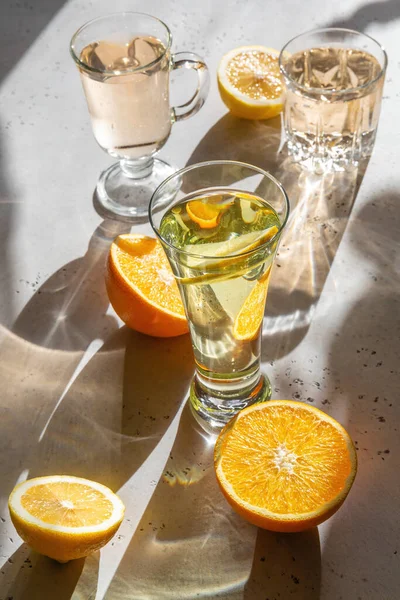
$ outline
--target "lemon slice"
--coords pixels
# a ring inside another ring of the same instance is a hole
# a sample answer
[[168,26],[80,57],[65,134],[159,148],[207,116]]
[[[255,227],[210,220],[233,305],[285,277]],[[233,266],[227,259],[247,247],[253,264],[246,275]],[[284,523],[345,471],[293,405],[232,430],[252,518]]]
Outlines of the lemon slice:
[[66,562],[72,559],[84,557],[104,546],[116,532],[123,519],[125,509],[121,500],[106,486],[86,479],[70,476],[55,475],[30,479],[16,486],[9,497],[10,516],[17,531],[23,540],[36,551],[61,562]]
[[[256,249],[275,237],[279,230],[277,226],[272,226],[268,230],[252,232],[220,243],[208,243],[196,246],[187,245],[183,247],[192,253],[187,259],[187,265],[191,270],[191,274],[187,277],[180,277],[179,280],[181,284],[195,284],[211,283],[241,276],[249,270],[249,266],[246,259],[246,254]],[[265,256],[261,256],[259,262],[252,265],[252,270],[265,262]],[[194,251],[201,253],[198,259],[194,256]],[[210,255],[210,259],[205,258]],[[200,274],[196,275],[196,271]]]
[[224,55],[220,62],[217,73],[218,86],[222,100],[231,112],[236,116],[248,119],[269,119],[279,114],[283,107],[283,83],[278,65],[279,51],[274,49],[258,45],[238,47]]

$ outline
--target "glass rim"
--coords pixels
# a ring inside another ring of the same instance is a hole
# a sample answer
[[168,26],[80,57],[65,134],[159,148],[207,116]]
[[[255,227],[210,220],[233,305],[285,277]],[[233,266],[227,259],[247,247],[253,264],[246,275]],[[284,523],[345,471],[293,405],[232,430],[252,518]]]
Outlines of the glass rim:
[[[387,54],[383,46],[371,36],[363,32],[359,32],[348,28],[332,27],[328,27],[326,28],[317,28],[297,35],[290,39],[283,47],[280,52],[278,61],[280,70],[283,76],[287,79],[297,88],[308,93],[313,92],[321,93],[328,96],[333,95],[338,96],[347,94],[350,92],[365,89],[375,84],[385,73],[387,68],[388,60]],[[283,58],[285,54],[289,54],[286,48],[293,42],[301,37],[319,33],[319,34],[328,32],[341,32],[349,34],[356,34],[357,36],[367,38],[375,44],[383,52],[383,66],[380,66],[380,70],[378,74],[373,80],[358,86],[347,88],[344,90],[327,90],[326,88],[308,87],[298,83],[288,73],[283,63]]]
[[[256,252],[271,245],[274,240],[278,239],[288,220],[290,209],[290,205],[288,195],[282,184],[269,172],[250,164],[239,161],[229,160],[214,160],[212,161],[206,161],[187,166],[177,171],[164,180],[154,191],[150,200],[148,213],[150,224],[157,237],[162,243],[186,256],[193,257],[197,259],[205,259],[213,261],[219,261],[223,258],[240,257],[250,256]],[[156,197],[158,192],[173,179],[200,167],[212,166],[233,165],[250,169],[266,177],[275,184],[280,191],[283,197],[286,209],[285,217],[281,223],[279,229],[272,238],[256,247],[245,252],[238,252],[229,254],[222,256],[212,256],[189,252],[170,243],[162,237],[154,223],[152,214],[153,202]]]
[[[121,11],[97,17],[88,21],[78,28],[71,38],[69,49],[71,55],[78,67],[84,70],[98,74],[105,75],[121,75],[130,74],[136,72],[140,72],[155,65],[162,60],[171,47],[172,43],[172,35],[170,30],[168,27],[162,20],[147,13],[132,11]],[[126,15],[134,15],[142,17],[146,17],[159,23],[165,28],[167,36],[167,43],[164,52],[155,59],[147,64],[122,70],[103,70],[92,67],[85,62],[81,61],[75,50],[75,43],[78,37],[84,29],[97,22],[115,17],[120,17]]]

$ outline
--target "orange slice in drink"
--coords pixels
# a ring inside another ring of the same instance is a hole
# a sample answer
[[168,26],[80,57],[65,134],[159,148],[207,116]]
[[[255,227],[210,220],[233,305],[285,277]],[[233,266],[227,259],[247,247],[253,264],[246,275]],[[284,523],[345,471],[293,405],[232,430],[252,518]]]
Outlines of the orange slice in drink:
[[221,205],[213,204],[199,200],[194,200],[186,203],[186,210],[191,220],[198,224],[201,228],[206,229],[213,228],[218,225],[221,215],[228,207],[228,205]]
[[235,339],[239,340],[248,341],[256,338],[262,325],[266,300],[270,276],[271,267],[270,266],[260,279],[256,283],[243,305],[235,320],[233,332]]
[[301,531],[320,524],[336,512],[347,496],[354,480],[357,468],[356,452],[350,436],[338,422],[320,410],[305,403],[285,400],[273,400],[253,405],[243,410],[227,424],[218,437],[214,457],[217,480],[225,497],[235,510],[251,523],[266,529],[283,532]]
[[231,112],[236,116],[248,119],[269,119],[279,114],[283,107],[283,85],[278,63],[279,51],[264,46],[255,45],[240,47],[230,51],[221,59],[217,73],[218,87],[222,100]]
[[131,328],[148,335],[159,337],[172,337],[181,335],[188,332],[188,326],[179,290],[163,248],[158,240],[143,235],[125,234],[117,237],[112,244],[109,252],[105,279],[109,299],[115,311],[125,324]]
[[121,500],[108,488],[96,482],[76,477],[56,475],[30,479],[16,486],[9,497],[10,516],[17,531],[23,540],[36,551],[61,562],[66,562],[73,559],[84,557],[104,546],[116,532],[123,519],[125,509]]

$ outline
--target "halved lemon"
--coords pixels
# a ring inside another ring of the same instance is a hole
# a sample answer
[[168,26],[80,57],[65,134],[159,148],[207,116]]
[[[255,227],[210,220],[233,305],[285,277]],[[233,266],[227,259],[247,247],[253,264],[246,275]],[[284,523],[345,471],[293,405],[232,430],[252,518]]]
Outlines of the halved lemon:
[[283,107],[283,83],[278,65],[279,51],[274,49],[258,45],[238,47],[224,55],[220,62],[217,73],[218,86],[222,100],[231,112],[236,116],[248,119],[269,119],[279,114]]
[[13,490],[9,498],[9,510],[12,521],[20,537],[34,550],[60,562],[66,562],[70,560],[84,557],[104,546],[115,534],[123,519],[125,508],[121,500],[106,486],[90,480],[71,476],[56,475],[33,478],[17,485]]

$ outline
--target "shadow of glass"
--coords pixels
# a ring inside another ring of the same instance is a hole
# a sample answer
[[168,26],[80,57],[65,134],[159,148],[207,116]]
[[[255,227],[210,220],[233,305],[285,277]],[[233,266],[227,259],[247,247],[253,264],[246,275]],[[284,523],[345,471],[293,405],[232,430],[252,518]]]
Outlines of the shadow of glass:
[[147,337],[125,327],[116,332],[94,355],[72,383],[46,424],[39,437],[32,441],[34,452],[29,453],[24,462],[24,467],[29,470],[29,477],[58,473],[68,474],[94,479],[117,491],[130,478],[146,459],[165,433],[185,397],[193,371],[193,361],[189,336],[165,340]]
[[[87,360],[85,353],[97,339],[98,346],[114,331],[119,330],[116,318],[107,314],[108,302],[104,284],[104,265],[110,242],[117,233],[115,224],[103,222],[94,233],[85,256],[64,267],[51,277],[36,291],[19,316],[12,331],[5,328],[0,328],[0,374],[4,388],[0,403],[4,427],[0,442],[1,449],[12,458],[1,465],[1,504],[5,505],[7,497],[23,470],[32,467],[38,446],[44,437],[48,424],[75,378]],[[24,431],[24,444],[20,443],[20,431]],[[63,437],[68,436],[68,432],[64,432]]]
[[92,235],[86,255],[65,265],[50,277],[36,292],[20,314],[12,329],[16,335],[36,345],[66,351],[85,350],[93,340],[106,337],[111,332],[119,328],[116,318],[107,314],[109,303],[105,287],[104,276],[106,257],[112,240],[119,234],[127,231],[126,226],[110,220],[101,223]]
[[[400,522],[388,516],[400,502],[400,489],[398,475],[400,405],[398,401],[400,342],[400,257],[399,248],[400,214],[398,210],[398,194],[382,193],[362,208],[349,227],[348,238],[354,252],[353,264],[356,270],[358,298],[349,307],[347,316],[338,328],[329,350],[329,368],[335,380],[335,398],[332,402],[332,410],[341,410],[344,424],[355,442],[358,459],[358,472],[350,495],[324,542],[324,562],[330,566],[322,580],[326,599],[368,597],[369,600],[394,599],[398,597],[398,541],[400,537]],[[357,548],[350,561],[343,560],[343,548]],[[331,588],[331,582],[335,581],[335,594]]]
[[295,348],[307,333],[320,296],[348,222],[355,199],[367,166],[367,162],[349,171],[316,175],[303,170],[287,158],[278,170],[277,176],[287,191],[291,204],[291,214],[278,251],[269,290],[264,323],[262,360],[273,361],[283,356]]
[[400,18],[400,3],[396,0],[385,0],[387,1],[373,2],[362,5],[346,18],[333,20],[325,26],[328,27],[341,27],[351,29],[358,31],[365,31],[371,23],[389,23],[394,20]]
[[[3,452],[12,457],[7,481],[10,491],[23,468],[27,478],[57,473],[74,475],[96,480],[116,490],[120,489],[142,464],[162,438],[186,395],[193,370],[193,360],[189,336],[161,340],[141,335],[124,327],[113,334],[85,365],[66,390],[55,409],[51,413],[43,409],[42,389],[37,407],[26,402],[26,394],[14,408],[5,423],[7,433]],[[51,350],[55,378],[61,365],[55,360],[69,353]],[[44,567],[37,570],[36,577],[38,590],[41,577],[47,578],[48,571]],[[46,358],[50,351],[35,346],[35,360],[40,358],[36,350],[40,349]],[[122,493],[127,507],[132,502],[128,491]],[[92,569],[87,572],[91,588],[94,576]],[[2,486],[3,502],[10,492]],[[20,443],[19,432],[24,429],[24,444]],[[26,600],[37,597],[27,593],[20,598]],[[83,589],[84,581],[80,576],[78,589]],[[91,595],[72,596],[87,600]],[[31,592],[30,580],[25,588]],[[117,543],[125,536],[117,535]]]
[[281,121],[279,117],[265,121],[250,121],[237,118],[228,113],[217,122],[207,133],[196,148],[187,162],[187,166],[200,162],[211,160],[233,160],[248,163],[269,171],[274,174],[279,158],[278,153],[281,143]]
[[[215,438],[206,434],[196,423],[187,403],[182,413],[176,438],[162,476],[111,583],[105,596],[106,600],[124,600],[132,597],[132,589],[136,598],[180,600],[198,597],[217,598],[265,600],[270,590],[282,592],[287,589],[302,590],[295,598],[307,598],[302,594],[305,589],[318,588],[319,566],[319,545],[317,532],[285,536],[259,531],[235,514],[226,502],[217,485],[213,465],[213,450]],[[260,561],[267,555],[268,570],[259,568]],[[311,591],[308,600],[318,597]],[[299,579],[298,584],[291,576]]]
[[258,531],[251,572],[244,589],[243,600],[265,600],[265,598],[293,598],[297,600],[319,600],[320,596],[321,572],[321,555],[318,528],[295,534],[282,534],[274,533],[260,529]]
[[119,469],[125,475],[120,475],[120,483],[126,481],[132,473],[147,457],[163,436],[187,395],[194,370],[194,361],[191,343],[188,335],[165,339],[150,337],[131,330],[126,347],[123,382],[122,433],[122,455]]
[[182,414],[176,438],[162,476],[121,562],[105,596],[107,600],[120,600],[130,598],[133,589],[137,598],[160,599],[179,599],[199,597],[214,598],[229,592],[229,598],[236,598],[236,590],[243,586],[251,566],[256,530],[231,512],[217,486],[213,466],[213,438],[209,438],[198,427],[187,404]]
[[24,543],[8,560],[1,570],[1,578],[3,582],[1,588],[2,599],[23,600],[40,600],[57,598],[57,600],[94,600],[96,595],[99,564],[99,552],[85,559],[75,560],[65,564],[60,564],[55,561],[30,550]]

